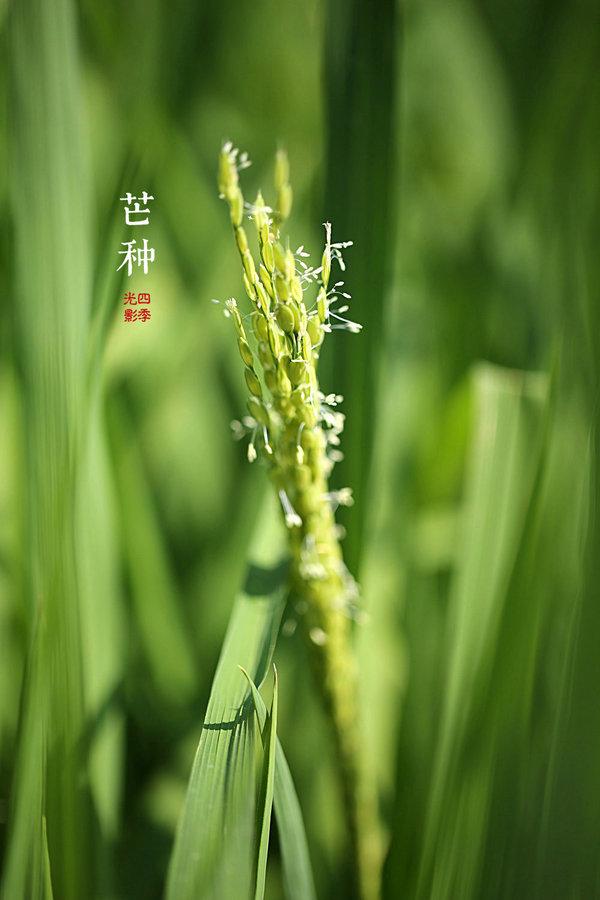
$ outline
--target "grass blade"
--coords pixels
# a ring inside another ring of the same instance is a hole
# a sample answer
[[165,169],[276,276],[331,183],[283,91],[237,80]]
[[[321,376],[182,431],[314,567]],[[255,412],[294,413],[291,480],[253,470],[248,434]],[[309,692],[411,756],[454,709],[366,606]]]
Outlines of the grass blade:
[[43,873],[44,877],[43,886],[41,893],[42,900],[53,900],[53,896],[50,861],[48,847],[46,821],[44,817],[42,824],[42,836],[43,858]]
[[81,615],[84,690],[89,748],[87,759],[90,789],[103,846],[96,845],[99,852],[98,869],[103,870],[103,878],[108,878],[110,848],[114,845],[118,833],[123,776],[124,740],[123,714],[114,700],[123,679],[125,634],[122,590],[119,575],[119,551],[115,531],[115,493],[100,401],[97,395],[90,403],[81,477],[78,487],[78,529],[79,533],[78,578]]
[[288,900],[317,900],[302,812],[287,761],[281,745],[278,740],[276,752],[276,760],[274,794],[274,802],[283,866],[284,885]]
[[[531,647],[536,648],[537,610],[531,602],[528,607],[515,579],[533,532],[531,517],[546,435],[547,411],[546,380],[541,376],[503,370],[485,365],[477,371],[476,386],[478,412],[461,537],[462,547],[450,609],[449,632],[450,641],[445,680],[447,685],[431,787],[417,896],[447,900],[480,896],[479,881],[497,768],[504,744],[526,718],[533,695]],[[519,703],[514,702],[515,673],[521,671],[521,691]]]
[[[260,795],[259,810],[259,839],[255,895],[255,900],[260,900],[264,897],[273,799],[276,761],[277,732],[278,686],[277,672],[274,667],[274,679],[273,698],[270,712],[266,716],[261,727],[261,734],[264,753],[263,772]],[[246,671],[242,669],[243,673],[248,680],[255,708],[258,716],[258,689]]]
[[192,697],[197,684],[196,669],[189,634],[186,630],[178,600],[177,589],[164,543],[151,491],[141,464],[139,444],[124,407],[115,400],[111,419],[112,435],[116,452],[116,475],[120,498],[121,523],[125,553],[131,583],[132,603],[145,658],[155,686],[161,697],[177,705],[182,705]]
[[382,344],[389,328],[386,324],[387,293],[395,238],[397,168],[396,161],[396,102],[400,4],[392,0],[378,3],[377,14],[361,0],[354,0],[349,4],[340,0],[328,0],[325,39],[326,92],[326,154],[327,215],[331,218],[337,240],[354,240],[348,289],[352,292],[352,316],[365,327],[359,338],[353,341],[351,353],[342,335],[323,355],[326,390],[329,383],[352,404],[344,432],[344,458],[336,468],[336,480],[352,487],[356,506],[351,515],[339,517],[347,532],[343,551],[350,570],[357,574],[367,503],[366,489],[374,442],[376,407],[372,399],[377,396]]
[[79,600],[77,586],[78,537],[75,508],[84,415],[85,364],[91,291],[91,262],[89,248],[89,181],[82,138],[75,14],[70,0],[59,0],[51,5],[35,0],[24,0],[10,10],[11,68],[11,187],[15,237],[16,309],[27,441],[27,542],[29,675],[24,694],[11,827],[6,858],[4,890],[11,900],[30,895],[34,868],[38,871],[45,852],[42,846],[42,814],[46,817],[48,847],[55,893],[66,900],[90,896],[91,827],[82,755],[84,712]]
[[262,756],[246,685],[238,667],[243,667],[255,683],[260,684],[268,672],[284,604],[287,567],[281,563],[281,539],[279,518],[270,502],[257,527],[257,541],[252,553],[245,587],[236,600],[214,680],[203,729],[193,766],[184,807],[177,832],[169,869],[167,888],[167,900],[195,900],[202,897],[224,898],[246,897],[251,894],[255,864],[253,849],[255,842],[256,768]]
[[[302,812],[287,761],[279,739],[277,739],[275,752],[274,801],[282,859],[285,891],[289,900],[317,900]],[[248,678],[261,732],[265,727],[267,716],[267,708],[258,690],[252,681]]]

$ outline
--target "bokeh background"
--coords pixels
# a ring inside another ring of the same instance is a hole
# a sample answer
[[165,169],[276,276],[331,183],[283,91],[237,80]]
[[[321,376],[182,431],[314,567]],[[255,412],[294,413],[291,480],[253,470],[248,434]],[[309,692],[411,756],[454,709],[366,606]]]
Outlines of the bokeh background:
[[[289,153],[295,195],[291,241],[319,252],[324,218],[332,219],[336,239],[353,239],[346,282],[364,332],[329,337],[322,359],[322,386],[345,396],[345,461],[336,468],[335,485],[352,485],[357,502],[343,514],[346,560],[360,582],[366,619],[356,625],[369,758],[376,776],[388,846],[383,876],[384,897],[579,900],[600,897],[600,630],[597,430],[598,426],[600,19],[594,0],[459,0],[252,2],[15,0],[1,5],[3,102],[0,200],[2,312],[0,323],[0,833],[7,900],[34,895],[21,876],[30,864],[37,806],[47,789],[68,823],[50,850],[72,861],[52,871],[55,897],[159,898],[213,675],[267,479],[231,438],[229,423],[244,411],[245,389],[230,325],[210,300],[244,296],[226,211],[216,192],[216,159],[224,138],[249,152],[253,165],[244,175],[244,192],[271,191],[273,154],[281,144]],[[350,896],[341,811],[328,733],[296,634],[278,642],[282,738],[303,809],[319,898]],[[157,253],[148,275],[123,279],[116,271],[125,234],[121,195],[146,189],[155,196],[146,235]],[[92,812],[88,828],[53,773],[69,771],[72,741],[86,741]],[[122,323],[123,291],[151,291],[151,322]],[[267,897],[283,897],[276,830],[272,839]],[[72,484],[72,459],[83,459]]]

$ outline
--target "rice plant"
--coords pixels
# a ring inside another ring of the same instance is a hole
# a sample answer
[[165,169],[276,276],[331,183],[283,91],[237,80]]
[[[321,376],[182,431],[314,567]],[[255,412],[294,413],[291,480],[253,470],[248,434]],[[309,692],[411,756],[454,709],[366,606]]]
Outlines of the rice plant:
[[[409,2],[276,4],[18,0],[0,5],[2,116],[0,120],[0,368],[0,892],[3,900],[140,900],[368,898],[422,900],[591,900],[599,896],[600,772],[598,537],[598,294],[600,23],[594,3]],[[154,262],[147,274],[118,269],[122,244],[132,238],[119,198],[151,194]],[[126,320],[125,296],[152,295],[150,320]],[[253,164],[223,138],[252,149]]]
[[310,255],[301,244],[295,251],[283,244],[282,227],[290,212],[292,195],[287,158],[280,150],[275,167],[276,207],[267,206],[261,191],[249,208],[257,234],[261,262],[255,264],[243,224],[244,199],[239,183],[239,172],[249,161],[228,143],[221,152],[219,170],[219,193],[227,201],[242,266],[245,289],[251,304],[254,351],[250,346],[238,305],[231,297],[225,311],[234,321],[249,394],[248,415],[238,427],[249,431],[248,457],[252,462],[260,451],[281,504],[291,552],[291,582],[301,627],[310,645],[317,677],[334,729],[353,857],[364,898],[377,895],[377,828],[374,800],[360,763],[360,730],[357,703],[357,677],[350,627],[358,599],[358,588],[343,561],[339,526],[335,524],[334,509],[353,502],[350,488],[331,491],[328,483],[333,467],[342,454],[339,447],[345,417],[337,408],[344,398],[321,390],[316,368],[325,336],[339,329],[359,333],[361,326],[347,317],[350,297],[341,279],[330,285],[333,268],[345,273],[344,253],[351,241],[333,242],[331,223],[325,222],[325,245],[318,267],[306,262]]

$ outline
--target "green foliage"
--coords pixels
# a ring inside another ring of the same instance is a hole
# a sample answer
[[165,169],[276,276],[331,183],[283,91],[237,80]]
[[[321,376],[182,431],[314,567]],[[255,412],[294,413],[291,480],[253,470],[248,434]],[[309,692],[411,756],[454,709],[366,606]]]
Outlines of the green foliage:
[[255,881],[257,898],[263,893],[274,775],[274,743],[276,732],[276,695],[266,728],[265,766],[259,819],[260,827],[256,836],[257,768],[262,754],[246,683],[239,668],[253,682],[261,684],[268,673],[285,597],[287,567],[281,563],[281,546],[273,511],[269,504],[258,524],[256,543],[257,551],[252,553],[244,591],[238,597],[228,629],[214,681],[170,865],[167,892],[169,898],[248,896]]
[[82,439],[85,429],[84,397],[86,332],[91,295],[89,184],[79,120],[79,81],[77,69],[77,41],[73,12],[68,2],[59,2],[53,9],[32,0],[12,9],[8,26],[11,49],[10,80],[14,115],[10,138],[11,164],[11,202],[15,234],[15,312],[26,440],[26,515],[24,548],[25,600],[21,614],[27,623],[28,647],[11,814],[12,826],[4,870],[3,893],[10,898],[48,895],[48,852],[54,890],[64,899],[88,894],[91,877],[91,822],[81,770],[86,701],[80,629],[82,618],[77,582],[76,496]]
[[336,474],[336,486],[351,485],[355,495],[357,514],[341,516],[347,534],[345,549],[348,567],[358,575],[368,503],[367,493],[376,437],[376,402],[382,342],[390,326],[391,312],[389,293],[395,246],[398,193],[397,169],[398,75],[400,64],[400,6],[393,0],[380,1],[376,15],[360,0],[349,3],[327,0],[325,25],[326,113],[325,117],[326,149],[323,214],[330,218],[339,235],[351,236],[357,249],[345,288],[354,296],[353,315],[365,328],[360,340],[350,348],[346,337],[326,349],[324,356],[326,379],[347,400],[349,410],[344,457]]
[[[312,900],[315,896],[315,891],[302,815],[289,768],[279,740],[273,745],[273,709],[268,713],[264,702],[254,683],[249,679],[252,697],[262,733],[264,734],[268,725],[269,753],[265,758],[267,777],[273,772],[273,797],[278,827],[278,834],[281,847],[283,870],[286,894],[289,900]],[[264,843],[268,844],[268,828],[263,828],[267,840]],[[273,704],[275,704],[275,690],[278,682],[275,681]],[[261,854],[263,850],[263,834],[261,834]]]
[[[541,613],[523,573],[536,527],[535,502],[545,436],[544,380],[538,376],[489,369],[479,370],[476,387],[476,423],[464,507],[460,522],[457,569],[448,612],[449,648],[442,678],[446,686],[431,780],[430,796],[427,808],[417,894],[424,897],[481,896],[480,872],[489,864],[484,856],[487,817],[496,774],[510,759],[507,749],[512,741],[525,743],[534,708],[535,690],[534,673]],[[466,781],[462,771],[465,758],[471,758],[471,775]],[[454,841],[456,833],[463,834],[468,853]]]
[[[274,684],[271,710],[265,715],[261,733],[262,744],[264,753],[263,770],[260,785],[260,791],[258,809],[259,817],[257,829],[259,837],[258,855],[256,866],[256,877],[255,900],[260,900],[264,897],[272,810],[273,804],[276,761],[277,727],[278,682],[276,669],[274,669]],[[244,674],[249,682],[255,710],[257,714],[260,707],[260,703],[258,690],[244,669]]]
[[[324,211],[338,236],[354,239],[346,281],[362,335],[331,335],[318,365],[321,389],[343,393],[347,423],[336,487],[353,487],[356,503],[346,518],[345,560],[362,587],[354,632],[363,715],[361,761],[377,784],[387,843],[381,897],[539,900],[597,898],[600,806],[598,443],[599,228],[600,26],[595,3],[480,0],[365,3],[227,4],[21,0],[0,6],[4,65],[0,77],[9,104],[0,124],[0,153],[9,177],[0,182],[0,889],[5,900],[156,897],[171,896],[252,897],[263,884],[266,900],[352,897],[355,887],[332,743],[301,641],[303,609],[273,582],[239,593],[254,535],[266,570],[279,562],[279,547],[259,520],[264,478],[230,437],[229,422],[244,410],[248,392],[230,330],[209,300],[241,293],[228,225],[215,192],[214,151],[226,135],[252,150],[255,164],[243,175],[249,198],[271,182],[270,161],[280,142],[288,149],[294,184],[294,245],[319,246]],[[123,222],[120,195],[146,188],[156,196],[150,229],[158,260],[144,280],[116,274]],[[152,321],[130,327],[122,322],[122,289],[152,292]],[[272,707],[271,656],[280,675],[276,717]],[[280,156],[278,207],[290,203]]]

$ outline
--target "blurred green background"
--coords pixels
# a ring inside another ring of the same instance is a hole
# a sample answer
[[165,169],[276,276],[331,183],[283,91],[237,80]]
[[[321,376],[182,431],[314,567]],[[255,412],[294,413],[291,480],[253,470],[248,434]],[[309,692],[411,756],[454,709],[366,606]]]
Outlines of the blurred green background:
[[[47,805],[65,828],[49,840],[54,897],[159,898],[215,667],[267,479],[231,438],[229,423],[244,411],[245,391],[230,326],[210,299],[243,296],[226,210],[216,195],[216,159],[224,138],[250,153],[244,193],[271,192],[273,151],[288,148],[295,195],[291,240],[318,253],[326,216],[338,240],[353,239],[346,281],[363,334],[331,336],[322,357],[322,385],[345,396],[344,462],[336,469],[335,486],[352,485],[357,503],[343,514],[347,562],[361,584],[366,621],[356,627],[369,756],[377,779],[387,843],[383,897],[581,900],[600,896],[600,580],[598,510],[600,17],[594,0],[345,2],[200,4],[189,1],[16,0],[2,6],[2,124],[0,386],[0,836],[6,900],[46,894],[28,881]],[[303,809],[319,898],[351,896],[330,741],[296,635],[278,642],[282,739]],[[123,279],[115,272],[124,235],[121,195],[146,189],[155,196],[147,236],[157,255],[148,275]],[[151,291],[151,322],[122,323],[123,291]],[[276,830],[272,836],[267,897],[283,897]],[[82,805],[72,747],[84,745],[88,796]]]

